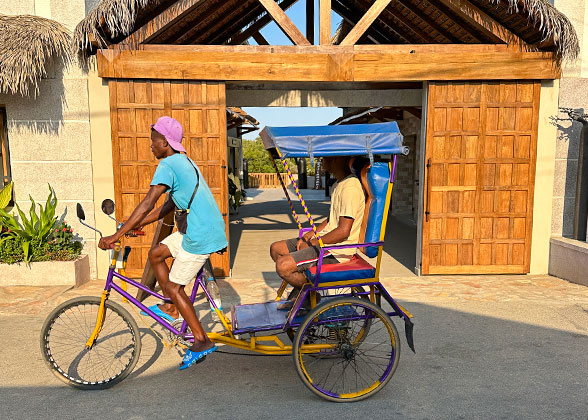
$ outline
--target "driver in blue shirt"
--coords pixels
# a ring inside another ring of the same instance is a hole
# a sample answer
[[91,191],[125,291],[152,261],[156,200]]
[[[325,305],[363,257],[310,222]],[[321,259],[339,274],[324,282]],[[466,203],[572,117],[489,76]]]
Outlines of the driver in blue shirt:
[[[160,118],[151,128],[151,150],[155,157],[160,160],[147,194],[134,210],[129,218],[115,234],[101,239],[99,245],[101,249],[114,248],[115,243],[125,234],[130,231],[161,219],[175,209],[186,209],[197,184],[198,186],[187,217],[187,229],[185,235],[177,231],[166,238],[149,252],[149,259],[164,296],[169,297],[173,303],[154,305],[149,308],[155,313],[169,322],[173,322],[181,315],[188,324],[194,336],[194,343],[187,352],[179,369],[184,369],[216,350],[216,346],[210,340],[200,324],[192,304],[184,289],[195,277],[211,254],[228,247],[224,220],[210,190],[198,168],[185,154],[185,149],[182,144],[183,128],[177,120],[167,116]],[[152,211],[161,195],[170,192],[171,198],[160,207]],[[175,261],[170,271],[165,261],[168,257],[173,257]]]

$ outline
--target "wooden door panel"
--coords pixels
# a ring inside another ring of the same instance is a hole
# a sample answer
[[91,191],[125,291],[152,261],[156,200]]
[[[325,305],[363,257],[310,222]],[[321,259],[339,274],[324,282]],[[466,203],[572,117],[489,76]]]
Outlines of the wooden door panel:
[[430,83],[426,143],[427,181],[425,197],[426,214],[423,223],[423,242],[422,273],[427,274],[489,273],[524,273],[529,272],[533,199],[540,86],[537,82],[503,82],[455,83]]
[[[115,197],[117,204],[117,218],[126,220],[134,208],[145,196],[158,163],[150,149],[150,127],[160,116],[169,115],[177,119],[184,128],[184,144],[189,156],[197,163],[219,206],[225,220],[228,238],[228,200],[227,193],[225,87],[222,83],[152,80],[121,80],[110,80],[111,112]],[[128,259],[127,272],[134,277],[141,277],[148,255],[156,225],[147,226],[145,237],[126,238],[125,243],[133,246],[134,250]],[[216,274],[223,276],[229,276],[229,252],[222,256],[214,255],[212,261]],[[163,196],[158,205],[164,202]]]

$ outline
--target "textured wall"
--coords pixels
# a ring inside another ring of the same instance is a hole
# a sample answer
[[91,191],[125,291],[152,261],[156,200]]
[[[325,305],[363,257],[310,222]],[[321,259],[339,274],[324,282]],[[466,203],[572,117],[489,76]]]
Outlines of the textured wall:
[[[47,77],[40,81],[40,90],[37,98],[26,98],[16,95],[0,95],[0,105],[6,108],[8,137],[13,179],[15,183],[15,199],[20,206],[30,207],[29,194],[37,201],[45,201],[49,192],[48,183],[55,189],[58,200],[58,214],[74,227],[74,231],[83,237],[85,243],[84,252],[89,254],[92,276],[96,274],[96,251],[94,233],[80,225],[75,215],[75,204],[80,201],[86,210],[86,222],[94,224],[92,169],[92,157],[87,75],[77,68],[63,69],[59,63],[49,65]],[[39,14],[58,21],[71,30],[85,15],[86,5],[84,0],[20,0],[0,2],[0,13],[13,14]]]
[[[573,224],[579,141],[582,124],[565,120],[567,116],[560,113],[557,123],[558,131],[556,142],[555,179],[553,194],[553,204],[552,235],[570,236],[573,232]],[[560,85],[559,106],[583,110],[583,112],[588,112],[588,54],[584,53],[588,45],[588,2],[584,0],[555,0],[554,5],[570,19],[574,26],[580,39],[581,55],[577,61],[566,63]]]
[[398,122],[400,130],[404,137],[404,144],[410,148],[410,152],[408,156],[398,156],[397,161],[397,167],[392,197],[392,213],[396,215],[402,214],[407,215],[416,221],[417,206],[418,204],[418,186],[415,181],[419,178],[415,167],[419,161],[420,133],[421,120],[408,113],[404,112],[404,119]]

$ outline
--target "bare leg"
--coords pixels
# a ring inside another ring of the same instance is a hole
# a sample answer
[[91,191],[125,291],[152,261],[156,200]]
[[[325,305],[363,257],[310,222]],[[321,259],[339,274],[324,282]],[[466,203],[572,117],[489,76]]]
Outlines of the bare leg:
[[284,256],[289,254],[289,251],[285,240],[281,240],[283,241],[278,241],[271,244],[270,249],[270,255],[274,262],[276,262],[279,257]]
[[203,329],[197,317],[192,303],[184,290],[185,286],[174,283],[170,281],[167,284],[167,291],[178,309],[180,313],[189,326],[194,336],[194,342],[191,348],[192,351],[203,351],[213,347],[214,344],[212,343]]
[[295,288],[301,289],[303,285],[307,282],[307,278],[304,274],[297,271],[297,266],[295,261],[293,257],[289,255],[285,255],[279,257],[276,262],[276,271],[279,276]]
[[[168,247],[164,244],[160,244],[149,251],[149,259],[157,280],[162,290],[163,296],[171,298],[167,290],[167,288],[169,281],[169,269],[165,261],[168,258],[172,256]],[[174,318],[178,318],[178,311],[176,307],[173,303],[166,303],[158,305],[161,310]]]

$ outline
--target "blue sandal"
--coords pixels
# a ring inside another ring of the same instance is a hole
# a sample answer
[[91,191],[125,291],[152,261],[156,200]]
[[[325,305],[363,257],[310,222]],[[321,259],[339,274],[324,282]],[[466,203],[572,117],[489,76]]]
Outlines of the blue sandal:
[[217,345],[213,345],[210,349],[198,352],[191,351],[190,349],[187,349],[185,355],[179,368],[179,370],[183,370],[188,368],[197,363],[203,361],[205,357],[213,352],[217,349]]
[[[170,315],[162,311],[157,304],[153,305],[148,307],[148,308],[160,317],[169,322],[173,322],[177,320]],[[140,314],[144,316],[149,316],[151,315],[144,311],[141,311]]]

